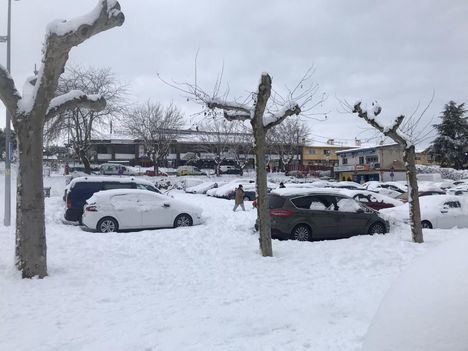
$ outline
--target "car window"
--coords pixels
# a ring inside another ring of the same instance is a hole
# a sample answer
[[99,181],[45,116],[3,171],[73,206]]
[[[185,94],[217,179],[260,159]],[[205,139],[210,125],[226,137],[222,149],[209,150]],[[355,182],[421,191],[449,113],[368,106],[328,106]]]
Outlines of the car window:
[[138,201],[149,202],[161,202],[162,200],[161,198],[150,193],[146,194],[138,194]]
[[298,197],[291,200],[292,203],[298,208],[302,209],[323,210],[333,210],[334,208],[332,201],[325,196],[301,196],[303,197]]
[[353,197],[353,198],[357,200],[358,201],[367,203],[370,202],[370,197],[362,194],[358,194]]
[[448,209],[449,208],[461,208],[461,205],[459,201],[448,201],[450,202],[445,202],[443,206],[443,207]]
[[338,211],[343,212],[357,212],[362,207],[355,200],[348,198],[340,198],[342,199],[337,199],[338,201],[337,200]]
[[105,182],[103,185],[104,190],[119,189],[134,189],[135,187],[134,183],[130,183],[114,182]]
[[284,204],[286,198],[279,196],[270,195],[269,198],[269,209],[275,209],[282,208]]
[[133,195],[122,194],[124,195],[118,195],[112,196],[111,200],[110,201],[113,206],[116,210],[123,210],[134,209],[137,203],[137,197],[132,194]]
[[78,182],[73,186],[72,190],[87,191],[91,191],[96,192],[102,189],[102,184],[95,182]]

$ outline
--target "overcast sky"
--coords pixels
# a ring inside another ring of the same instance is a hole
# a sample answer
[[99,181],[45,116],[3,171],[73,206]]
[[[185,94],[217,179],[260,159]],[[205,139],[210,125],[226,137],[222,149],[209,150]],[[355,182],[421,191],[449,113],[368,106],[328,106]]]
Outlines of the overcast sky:
[[[198,82],[210,91],[224,62],[224,78],[235,98],[255,89],[260,75],[264,70],[272,75],[274,86],[294,85],[309,66],[317,68],[313,78],[329,96],[324,105],[316,110],[327,113],[326,121],[309,120],[313,141],[319,143],[330,137],[349,142],[356,137],[363,139],[375,136],[361,119],[343,112],[338,99],[379,101],[383,108],[382,118],[389,121],[399,114],[411,114],[419,101],[424,105],[435,91],[435,99],[426,115],[428,120],[438,115],[447,101],[465,102],[467,98],[468,76],[468,0],[428,1],[301,0],[239,1],[217,0],[120,0],[126,19],[124,25],[94,37],[71,52],[69,63],[87,66],[110,67],[121,81],[129,84],[133,102],[142,102],[148,99],[166,104],[174,101],[187,115],[188,124],[197,124],[197,119],[188,117],[200,108],[185,100],[180,93],[159,81],[156,76],[157,71],[168,79],[179,81],[193,81],[195,56],[198,49]],[[69,18],[88,12],[97,4],[97,0],[13,0],[12,53],[12,73],[19,89],[41,59],[41,49],[46,24],[55,18]],[[0,0],[0,35],[5,34],[7,0]],[[6,45],[0,43],[0,63],[5,65]],[[4,126],[3,104],[0,108],[0,124]]]

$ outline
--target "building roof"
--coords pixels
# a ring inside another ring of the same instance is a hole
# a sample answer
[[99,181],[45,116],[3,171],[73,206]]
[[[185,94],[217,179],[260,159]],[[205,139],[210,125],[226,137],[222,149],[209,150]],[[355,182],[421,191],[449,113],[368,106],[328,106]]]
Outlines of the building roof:
[[396,143],[390,143],[392,144],[377,145],[371,146],[367,146],[342,150],[335,152],[338,154],[352,152],[366,151],[367,150],[384,148],[399,145]]

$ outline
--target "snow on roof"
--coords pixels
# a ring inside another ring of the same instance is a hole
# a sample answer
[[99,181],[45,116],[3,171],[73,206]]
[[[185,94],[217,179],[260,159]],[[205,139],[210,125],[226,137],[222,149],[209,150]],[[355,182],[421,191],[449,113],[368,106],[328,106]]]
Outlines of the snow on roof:
[[351,152],[356,152],[368,150],[373,149],[385,148],[386,147],[394,146],[399,145],[396,143],[391,143],[387,144],[381,145],[368,146],[360,147],[351,149],[336,151],[337,154]]

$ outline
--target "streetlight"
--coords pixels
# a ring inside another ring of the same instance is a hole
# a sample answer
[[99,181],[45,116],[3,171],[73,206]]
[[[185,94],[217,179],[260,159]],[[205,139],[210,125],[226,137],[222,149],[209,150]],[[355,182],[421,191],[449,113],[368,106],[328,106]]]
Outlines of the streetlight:
[[[4,220],[4,226],[10,226],[11,222],[11,140],[10,142],[11,136],[10,121],[11,117],[8,110],[6,109],[5,143],[5,151],[6,155],[5,160],[5,197]],[[0,42],[7,42],[7,70],[10,74],[11,70],[11,66],[10,64],[11,58],[11,0],[8,0],[7,28],[7,36],[0,36]]]

